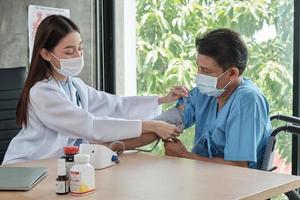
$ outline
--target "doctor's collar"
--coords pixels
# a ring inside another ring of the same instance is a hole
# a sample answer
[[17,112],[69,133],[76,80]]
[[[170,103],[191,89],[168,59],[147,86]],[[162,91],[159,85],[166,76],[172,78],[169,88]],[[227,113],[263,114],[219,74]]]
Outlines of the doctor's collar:
[[67,77],[65,81],[63,80],[58,80],[61,85],[64,85],[68,84],[70,80],[69,81],[69,77]]
[[63,80],[59,80],[52,76],[51,75],[48,79],[48,81],[49,81],[53,80],[59,84],[63,84],[64,85],[68,83],[69,83],[70,79],[70,78],[68,75],[65,81]]

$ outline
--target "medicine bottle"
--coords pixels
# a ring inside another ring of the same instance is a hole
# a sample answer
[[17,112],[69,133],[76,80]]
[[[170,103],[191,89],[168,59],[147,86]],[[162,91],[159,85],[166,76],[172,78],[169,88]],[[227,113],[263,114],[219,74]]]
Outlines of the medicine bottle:
[[90,159],[90,155],[86,154],[76,154],[74,157],[75,163],[71,169],[70,172],[70,190],[72,195],[81,195],[90,193],[94,191],[95,189],[95,170],[93,166],[89,163]]
[[68,194],[69,190],[69,180],[66,175],[66,168],[65,159],[59,159],[58,162],[57,172],[56,185],[56,194],[61,195]]
[[64,158],[66,161],[66,167],[67,173],[67,177],[70,178],[70,170],[74,164],[74,155],[78,154],[79,150],[80,149],[76,146],[68,146],[64,147],[64,153],[65,155],[61,158]]

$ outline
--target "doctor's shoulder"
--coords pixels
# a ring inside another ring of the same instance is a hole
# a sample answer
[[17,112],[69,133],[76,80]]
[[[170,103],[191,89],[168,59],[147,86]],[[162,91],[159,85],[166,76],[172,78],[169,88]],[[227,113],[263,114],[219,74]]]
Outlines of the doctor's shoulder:
[[73,83],[74,82],[75,82],[82,85],[86,85],[86,83],[81,79],[77,77],[70,77]]
[[31,100],[33,98],[35,99],[47,97],[51,97],[51,93],[55,92],[59,92],[63,91],[59,89],[59,86],[55,79],[45,79],[40,81],[39,81],[34,84],[30,90],[29,95]]
[[81,79],[77,77],[70,77],[71,80],[73,84],[76,88],[78,91],[78,89],[83,92],[87,94],[95,93],[100,92],[102,91],[99,91],[91,86],[90,86],[87,84]]

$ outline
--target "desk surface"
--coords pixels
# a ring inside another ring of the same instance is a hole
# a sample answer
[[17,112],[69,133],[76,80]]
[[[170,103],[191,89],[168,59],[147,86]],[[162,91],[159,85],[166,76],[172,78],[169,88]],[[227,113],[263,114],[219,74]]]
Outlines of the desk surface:
[[161,157],[150,154],[140,153],[132,153],[121,156],[121,163],[103,170],[96,170],[96,191],[92,194],[79,197],[74,197],[70,194],[61,196],[55,194],[56,160],[45,160],[21,163],[14,166],[44,166],[48,167],[48,176],[32,189],[26,192],[10,192],[0,191],[0,200],[7,199],[29,200],[40,199],[44,200],[63,199],[79,199],[94,200],[98,199],[113,200],[113,199],[120,200],[149,200],[170,199],[174,200],[179,199],[199,200],[200,199],[212,200],[253,199],[266,199],[275,195],[300,187],[300,177],[292,176],[236,167],[191,160],[171,157]]

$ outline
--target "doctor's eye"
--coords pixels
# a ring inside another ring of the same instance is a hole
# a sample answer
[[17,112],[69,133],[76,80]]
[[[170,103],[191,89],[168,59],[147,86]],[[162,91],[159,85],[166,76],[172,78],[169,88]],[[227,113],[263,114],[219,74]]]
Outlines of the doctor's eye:
[[69,49],[63,53],[65,53],[65,54],[70,56],[74,54],[74,50],[70,49]]

